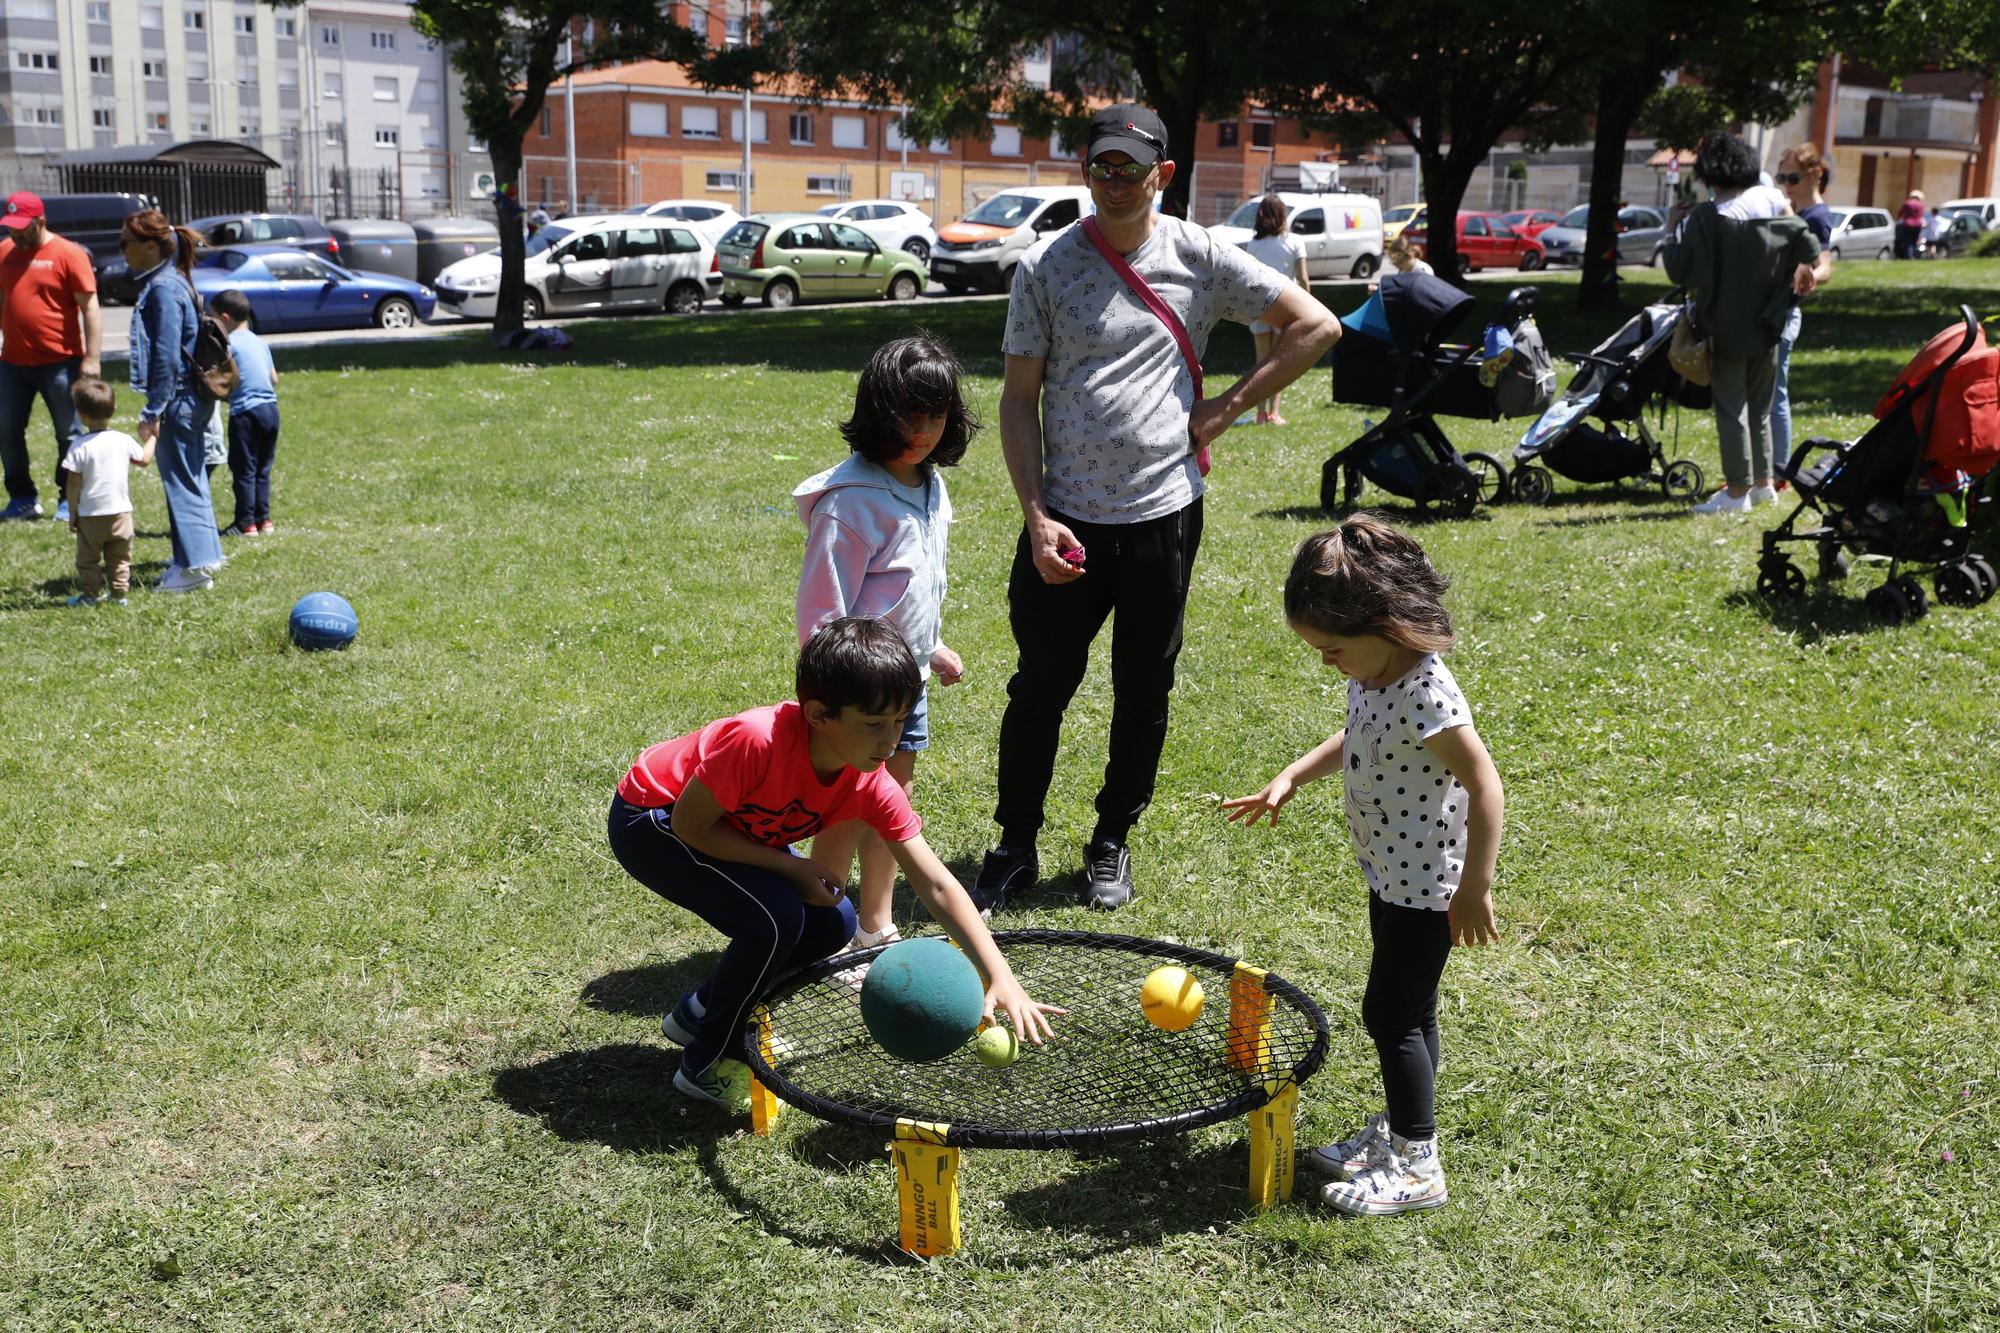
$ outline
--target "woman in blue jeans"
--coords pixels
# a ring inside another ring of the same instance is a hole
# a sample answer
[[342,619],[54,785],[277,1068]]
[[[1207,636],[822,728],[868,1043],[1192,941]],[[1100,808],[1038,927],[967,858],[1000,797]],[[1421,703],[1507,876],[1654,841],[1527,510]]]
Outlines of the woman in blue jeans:
[[157,585],[161,591],[183,593],[208,588],[223,559],[207,481],[203,438],[215,404],[198,393],[193,358],[200,319],[191,270],[200,238],[189,229],[172,226],[158,210],[148,209],[127,216],[120,245],[131,271],[139,275],[140,293],[135,303],[130,332],[130,384],[146,396],[138,433],[142,442],[156,440],[156,459],[166,499],[173,559]]
[[[1825,283],[1831,276],[1832,264],[1830,249],[1833,218],[1822,193],[1830,184],[1831,168],[1823,159],[1817,145],[1806,141],[1784,152],[1773,180],[1786,195],[1794,213],[1804,220],[1820,243],[1821,253],[1813,267],[1814,288]],[[1790,454],[1792,422],[1789,376],[1791,354],[1802,329],[1802,306],[1794,305],[1780,340],[1777,376],[1771,411],[1771,450],[1777,489],[1787,488],[1786,470]]]

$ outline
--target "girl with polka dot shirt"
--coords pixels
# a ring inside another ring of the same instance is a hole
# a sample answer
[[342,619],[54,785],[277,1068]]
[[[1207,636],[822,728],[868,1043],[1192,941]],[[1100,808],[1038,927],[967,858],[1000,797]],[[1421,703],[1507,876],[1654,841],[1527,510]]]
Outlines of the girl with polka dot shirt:
[[1285,584],[1284,605],[1288,626],[1326,662],[1348,677],[1346,727],[1287,767],[1255,795],[1222,802],[1231,822],[1272,824],[1300,786],[1337,772],[1343,776],[1347,828],[1370,888],[1369,923],[1373,951],[1361,1015],[1380,1057],[1387,1104],[1351,1137],[1305,1155],[1306,1164],[1331,1176],[1320,1197],[1344,1213],[1376,1216],[1439,1206],[1448,1198],[1436,1137],[1434,1100],[1439,1051],[1436,1011],[1441,975],[1453,945],[1485,945],[1499,938],[1491,894],[1503,817],[1503,788],[1443,654],[1454,643],[1451,622],[1441,600],[1447,584],[1417,543],[1375,515],[1363,513],[1302,543]]

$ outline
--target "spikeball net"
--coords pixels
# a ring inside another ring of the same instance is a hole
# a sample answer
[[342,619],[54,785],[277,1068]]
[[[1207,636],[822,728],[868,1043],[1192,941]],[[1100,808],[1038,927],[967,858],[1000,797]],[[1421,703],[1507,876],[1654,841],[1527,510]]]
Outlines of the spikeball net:
[[[918,1064],[898,1060],[872,1040],[861,1017],[859,987],[837,976],[877,957],[887,945],[819,961],[783,979],[761,1000],[771,1028],[768,1056],[752,1031],[748,1055],[755,1077],[782,1100],[826,1121],[892,1130],[900,1119],[946,1124],[950,1147],[1083,1148],[1181,1133],[1253,1112],[1317,1072],[1329,1044],[1324,1016],[1310,998],[1275,974],[1239,968],[1237,961],[1203,950],[1127,936],[1071,931],[995,931],[996,943],[1030,997],[1070,1011],[1049,1020],[1057,1035],[1040,1046],[1023,1042],[1017,1062],[1001,1069],[980,1064],[969,1043],[939,1061]],[[1140,1008],[1140,985],[1153,969],[1168,964],[1182,966],[1202,984],[1206,998],[1199,1019],[1184,1032],[1154,1028]]]

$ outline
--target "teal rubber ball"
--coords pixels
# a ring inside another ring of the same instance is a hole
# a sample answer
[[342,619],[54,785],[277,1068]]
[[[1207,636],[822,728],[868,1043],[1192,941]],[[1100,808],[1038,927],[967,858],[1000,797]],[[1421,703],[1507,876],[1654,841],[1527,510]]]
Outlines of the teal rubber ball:
[[888,1053],[902,1061],[921,1063],[939,1060],[960,1048],[971,1037],[983,1015],[984,990],[977,967],[946,940],[930,937],[900,941],[885,950],[870,963],[860,996],[861,1015],[870,1034]]

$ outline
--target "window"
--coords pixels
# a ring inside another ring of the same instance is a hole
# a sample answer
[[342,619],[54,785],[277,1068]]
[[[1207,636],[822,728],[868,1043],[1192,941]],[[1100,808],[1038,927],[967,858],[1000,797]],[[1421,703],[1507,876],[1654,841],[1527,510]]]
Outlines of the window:
[[994,128],[991,150],[995,156],[1020,156],[1022,149],[1022,138],[1020,128],[1012,126],[998,126]]
[[61,111],[59,107],[39,107],[19,106],[16,117],[18,123],[25,125],[58,126],[62,123],[61,118]]
[[203,54],[189,54],[186,58],[185,78],[193,81],[204,82],[208,80],[210,71],[207,56]]
[[89,56],[88,61],[89,74],[109,76],[112,72],[112,58],[108,56]]
[[340,46],[341,36],[341,29],[336,25],[322,25],[319,29],[319,42],[322,46],[335,47]]
[[1217,125],[1217,147],[1222,148],[1234,148],[1239,146],[1240,141],[1239,137],[1240,127],[1237,122],[1224,122]]
[[1293,215],[1289,222],[1289,230],[1296,235],[1317,235],[1324,234],[1326,227],[1324,212],[1317,208],[1300,211]]
[[296,19],[289,17],[278,17],[276,21],[276,33],[280,38],[295,39],[297,35],[297,28]]
[[833,248],[819,223],[800,224],[789,229],[780,236],[776,246],[781,250],[827,249]]
[[166,76],[166,63],[162,60],[147,60],[142,62],[142,77],[148,80],[164,80]]
[[115,128],[115,111],[110,108],[94,108],[92,114],[92,120],[93,128],[110,130]]
[[1486,222],[1483,218],[1472,217],[1463,219],[1463,230],[1465,235],[1469,237],[1486,237],[1490,233]]
[[579,237],[566,252],[569,258],[579,261],[604,260],[609,258],[609,235],[604,232],[590,232]]
[[151,129],[157,131],[166,131],[170,129],[169,113],[165,112],[152,112],[147,116],[147,121]]
[[1064,142],[1060,135],[1055,135],[1049,141],[1049,155],[1053,158],[1058,159],[1075,160],[1078,156],[1077,150]]
[[843,178],[838,175],[808,174],[807,179],[807,194],[814,195],[846,196],[847,191]]
[[293,63],[281,63],[278,71],[277,86],[281,89],[298,89],[300,81],[300,74],[299,67]]
[[342,95],[342,81],[341,74],[337,71],[323,71],[323,94],[326,99],[340,99]]
[[5,4],[0,6],[0,15],[9,18],[30,19],[52,21],[57,19],[57,8],[55,0],[5,0]]
[[551,109],[545,105],[541,110],[539,116],[539,136],[546,139],[550,137],[551,125]]
[[827,227],[831,248],[866,254],[875,252],[879,249],[868,235],[854,226],[831,222]]
[[862,149],[867,147],[866,122],[861,116],[835,115],[832,119],[832,144],[834,148]]
[[192,134],[199,137],[206,137],[210,132],[210,122],[204,119],[196,119],[191,122],[190,129]]
[[668,253],[697,253],[701,247],[700,241],[692,231],[678,228],[670,228],[665,232],[666,240],[666,249]]
[[234,31],[239,35],[254,35],[256,30],[255,25],[255,16],[251,14],[244,14],[240,13],[235,16]]
[[108,0],[92,0],[86,7],[88,23],[96,23],[109,24],[111,20],[110,7]]
[[682,112],[682,134],[688,138],[719,139],[718,118],[717,108],[710,106],[685,106]]
[[141,4],[141,25],[142,29],[159,31],[164,29],[164,7],[159,4]]
[[184,28],[189,31],[205,31],[205,13],[200,10],[183,10]]
[[665,250],[662,234],[656,227],[641,228],[626,228],[616,233],[616,257],[623,259],[663,254]]
[[441,99],[439,81],[431,79],[419,79],[417,83],[415,101],[420,104],[438,104]]
[[396,33],[392,31],[380,30],[370,30],[370,49],[392,51],[396,49]]
[[1274,138],[1274,123],[1268,122],[1253,122],[1251,126],[1252,140],[1253,147],[1269,149],[1273,146]]
[[58,70],[58,52],[17,51],[17,66],[22,69],[45,70]]
[[789,117],[789,139],[792,144],[809,145],[814,144],[814,125],[812,116],[808,113],[793,112]]
[[744,41],[744,20],[740,15],[725,18],[725,26],[724,45],[732,47],[742,45]]
[[1080,206],[1077,200],[1070,199],[1056,201],[1034,221],[1034,229],[1039,233],[1059,230],[1073,224],[1080,215]]
[[[734,170],[710,170],[705,173],[705,188],[710,191],[737,191],[740,187],[741,172]],[[754,190],[754,171],[750,182]]]
[[[752,111],[751,116],[751,143],[767,143],[767,114],[762,111]],[[744,139],[742,110],[736,110],[731,113],[731,138],[740,143]]]
[[374,140],[376,146],[394,148],[399,146],[400,141],[399,128],[395,126],[378,126],[375,131]]
[[652,137],[667,137],[669,133],[668,126],[668,109],[664,103],[635,103],[630,104],[629,123],[630,133],[635,136]]
[[376,76],[374,80],[373,93],[373,101],[396,102],[399,94],[399,86],[397,76]]
[[261,125],[255,122],[240,124],[237,139],[248,141],[255,141],[261,138]]
[[344,140],[344,126],[337,121],[326,125],[324,131],[325,142],[330,145],[340,145]]

